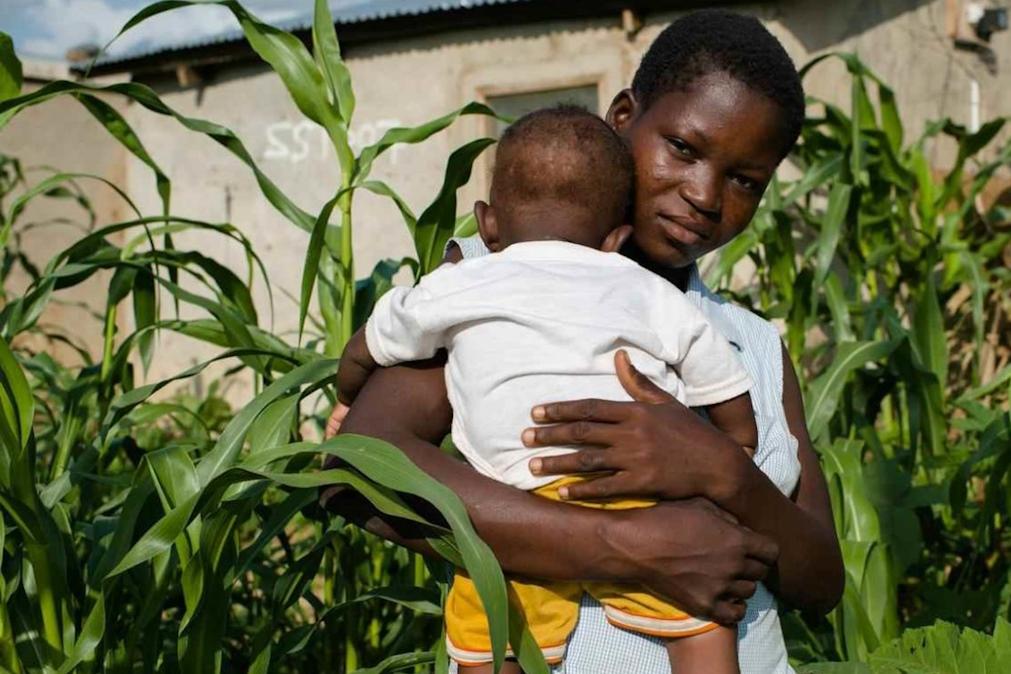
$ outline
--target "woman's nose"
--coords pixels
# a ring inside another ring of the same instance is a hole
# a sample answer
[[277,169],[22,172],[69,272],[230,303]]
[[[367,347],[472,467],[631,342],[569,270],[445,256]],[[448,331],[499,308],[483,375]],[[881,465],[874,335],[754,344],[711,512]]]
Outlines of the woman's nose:
[[716,172],[702,169],[693,173],[690,179],[683,182],[681,193],[683,199],[708,218],[719,222],[722,205],[722,194],[721,185]]

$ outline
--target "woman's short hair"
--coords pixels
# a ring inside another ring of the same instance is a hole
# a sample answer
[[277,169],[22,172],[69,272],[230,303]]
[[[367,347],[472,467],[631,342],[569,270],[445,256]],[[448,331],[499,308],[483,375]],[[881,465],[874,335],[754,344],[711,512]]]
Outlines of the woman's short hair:
[[717,72],[725,72],[778,104],[782,110],[784,157],[799,137],[805,114],[804,92],[796,68],[780,42],[755,18],[724,10],[701,10],[677,19],[659,34],[644,56],[632,82],[632,90],[638,102],[647,108],[666,93],[686,90],[700,77]]

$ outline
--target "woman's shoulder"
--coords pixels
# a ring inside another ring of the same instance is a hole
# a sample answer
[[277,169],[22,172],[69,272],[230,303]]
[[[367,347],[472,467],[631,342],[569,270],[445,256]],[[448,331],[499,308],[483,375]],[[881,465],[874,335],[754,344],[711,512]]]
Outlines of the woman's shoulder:
[[769,320],[749,309],[703,286],[701,290],[702,303],[711,320],[717,320],[727,337],[740,349],[747,345],[752,350],[756,350],[765,355],[781,356],[781,338],[778,328]]

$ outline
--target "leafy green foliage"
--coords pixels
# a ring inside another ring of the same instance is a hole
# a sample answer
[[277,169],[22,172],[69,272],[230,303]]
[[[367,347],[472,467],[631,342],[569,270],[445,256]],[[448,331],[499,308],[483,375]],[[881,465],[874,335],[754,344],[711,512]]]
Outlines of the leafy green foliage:
[[[0,129],[14,116],[58,96],[73,96],[129,152],[149,168],[162,203],[158,214],[144,214],[114,185],[131,215],[125,222],[98,223],[79,183],[102,177],[54,172],[37,179],[12,158],[0,157],[0,562],[0,672],[418,671],[447,664],[440,619],[446,569],[369,536],[340,518],[325,518],[315,501],[319,485],[340,483],[360,493],[380,511],[416,523],[448,561],[467,566],[489,611],[498,662],[509,639],[527,673],[547,671],[528,634],[508,617],[501,570],[471,527],[458,500],[383,442],[352,436],[316,443],[336,360],[348,338],[404,266],[418,277],[435,267],[449,235],[474,233],[474,218],[457,214],[456,193],[490,139],[473,140],[449,156],[442,188],[418,216],[388,184],[369,178],[374,161],[397,143],[420,143],[467,114],[494,114],[474,103],[417,127],[394,129],[355,156],[346,139],[356,100],[325,1],[316,0],[311,46],[258,20],[234,0],[204,0],[231,10],[255,52],[279,75],[298,110],[327,131],[342,175],[331,199],[316,215],[300,207],[261,171],[241,140],[225,126],[176,113],[145,85],[54,82],[20,95],[20,68],[7,37],[0,35]],[[787,325],[786,342],[804,383],[812,434],[827,476],[848,574],[844,602],[825,622],[784,615],[791,652],[814,672],[982,671],[1008,658],[1011,567],[1007,518],[1011,458],[1009,213],[1000,205],[983,209],[982,192],[1011,157],[1011,147],[990,148],[1005,122],[996,119],[974,133],[942,120],[908,145],[892,92],[852,55],[838,55],[853,75],[850,110],[817,101],[795,156],[799,179],[773,183],[751,229],[725,248],[712,273],[727,285],[745,257],[754,264],[755,282],[736,299]],[[299,300],[299,341],[293,344],[261,327],[249,287],[265,268],[244,234],[232,225],[172,216],[170,180],[127,121],[104,101],[109,96],[124,98],[216,141],[248,167],[270,205],[310,236]],[[383,261],[360,279],[352,256],[352,204],[359,188],[393,201],[415,242],[416,258]],[[43,223],[25,222],[26,205],[37,199],[67,199],[81,207],[82,238],[42,266],[29,258],[20,237]],[[107,304],[94,318],[102,354],[44,322],[45,313],[65,289],[98,277],[108,282]],[[218,355],[165,379],[143,383],[135,369],[152,362],[160,330],[175,332],[220,347]],[[243,276],[196,251],[178,249],[172,236],[198,229],[240,249],[248,264]],[[202,392],[202,376],[220,366],[255,380],[253,400],[233,411],[215,385]],[[932,146],[943,140],[954,146],[954,164],[942,174],[931,167]],[[128,22],[130,26],[199,0],[152,3]],[[199,319],[165,318],[161,298],[198,310]],[[121,336],[117,312],[129,300],[135,329]],[[52,358],[50,346],[69,348],[81,361],[72,366]],[[993,637],[945,623],[917,629],[941,619],[986,630],[999,618]],[[7,282],[16,272],[31,283],[25,292],[10,293]],[[320,454],[341,457],[341,468],[319,471]],[[314,294],[322,320],[305,327]]]
[[[825,56],[804,68],[808,73],[826,58],[841,58],[853,77],[849,112],[817,100],[792,159],[802,172],[798,180],[773,184],[749,232],[726,248],[712,274],[728,286],[736,263],[749,257],[756,281],[736,297],[764,315],[786,321],[786,341],[804,387],[810,432],[826,473],[847,572],[845,596],[828,621],[805,624],[795,615],[785,620],[796,659],[865,660],[898,635],[903,625],[921,626],[942,619],[987,630],[998,616],[1011,618],[1011,532],[1007,523],[1011,371],[1011,271],[1011,228],[1002,205],[988,205],[983,193],[997,170],[1011,164],[1011,145],[990,147],[1005,120],[990,121],[973,134],[947,120],[929,124],[923,135],[907,145],[892,91],[851,54]],[[931,167],[930,156],[946,146],[952,150],[953,164],[943,172]]]
[[867,663],[821,663],[804,666],[799,669],[799,674],[996,674],[1005,671],[1011,659],[1011,624],[1000,618],[991,636],[968,628],[963,629],[948,622],[939,622],[931,627],[906,630],[899,638],[880,647],[870,655]]
[[[429,569],[414,555],[372,538],[338,518],[323,517],[315,496],[323,485],[343,484],[360,493],[382,512],[415,522],[429,532],[431,545],[472,575],[489,612],[496,660],[502,662],[511,622],[502,573],[489,549],[475,534],[457,497],[421,473],[393,447],[372,439],[343,436],[320,445],[302,438],[308,423],[317,427],[337,362],[324,356],[336,354],[402,265],[421,273],[417,260],[380,264],[370,278],[356,283],[351,250],[351,199],[359,186],[390,198],[408,215],[410,210],[390,187],[367,180],[374,159],[399,142],[420,143],[464,114],[491,114],[477,103],[413,129],[394,129],[356,158],[346,140],[355,99],[326,2],[316,1],[312,53],[295,37],[259,21],[235,1],[222,2],[238,21],[252,47],[279,76],[302,114],[324,127],[334,145],[342,177],[333,199],[315,217],[285,196],[259,168],[235,133],[213,122],[181,116],[141,84],[101,86],[57,81],[20,96],[20,67],[6,35],[0,42],[0,127],[17,114],[59,96],[73,95],[118,143],[151,169],[162,205],[159,215],[144,216],[118,188],[134,219],[99,226],[76,181],[93,177],[55,173],[33,184],[13,158],[0,162],[0,204],[5,302],[0,307],[0,413],[0,533],[3,550],[0,560],[0,667],[9,672],[132,671],[392,671],[445,659],[440,623],[446,569]],[[171,216],[171,182],[125,118],[105,101],[119,95],[217,141],[250,167],[266,199],[292,223],[311,234],[300,306],[301,325],[316,286],[323,309],[317,350],[289,344],[261,328],[249,288],[263,265],[243,234],[231,225]],[[20,235],[37,225],[23,220],[26,205],[37,198],[74,198],[89,218],[83,237],[39,269],[22,249]],[[109,281],[107,303],[94,328],[104,336],[101,359],[94,362],[87,348],[44,328],[44,313],[63,290],[102,275]],[[457,226],[455,192],[469,177],[471,163],[490,142],[485,139],[452,156],[443,189],[421,219],[425,236],[417,239],[427,262]],[[171,331],[221,346],[221,354],[170,377],[139,386],[133,367],[151,363],[158,331]],[[227,362],[233,373],[248,372],[256,381],[255,397],[236,412],[214,394],[197,395],[178,388]],[[208,231],[241,248],[249,265],[245,278],[196,251],[179,250],[171,237],[193,229]],[[38,348],[39,343],[69,342],[84,364],[69,368]],[[161,297],[198,309],[205,317],[189,320],[163,318]],[[515,649],[530,672],[547,671],[539,654],[517,633]],[[152,3],[129,21],[124,31],[152,16],[197,2]],[[30,277],[27,292],[8,296],[5,283],[15,271]],[[130,299],[135,331],[118,335],[118,311]],[[343,468],[319,471],[319,459],[329,454],[343,459]]]

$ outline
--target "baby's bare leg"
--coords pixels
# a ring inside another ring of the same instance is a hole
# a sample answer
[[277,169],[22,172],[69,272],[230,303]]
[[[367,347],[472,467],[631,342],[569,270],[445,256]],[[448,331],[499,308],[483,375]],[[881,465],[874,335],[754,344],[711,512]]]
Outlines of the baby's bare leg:
[[668,653],[671,659],[671,669],[673,674],[740,674],[737,655],[737,629],[728,627],[720,627],[705,633],[694,636],[668,640],[666,644]]
[[[470,666],[458,665],[459,674],[495,674],[493,670],[493,665],[490,663],[484,665]],[[501,669],[499,674],[522,674],[522,670],[516,661],[507,660]]]

